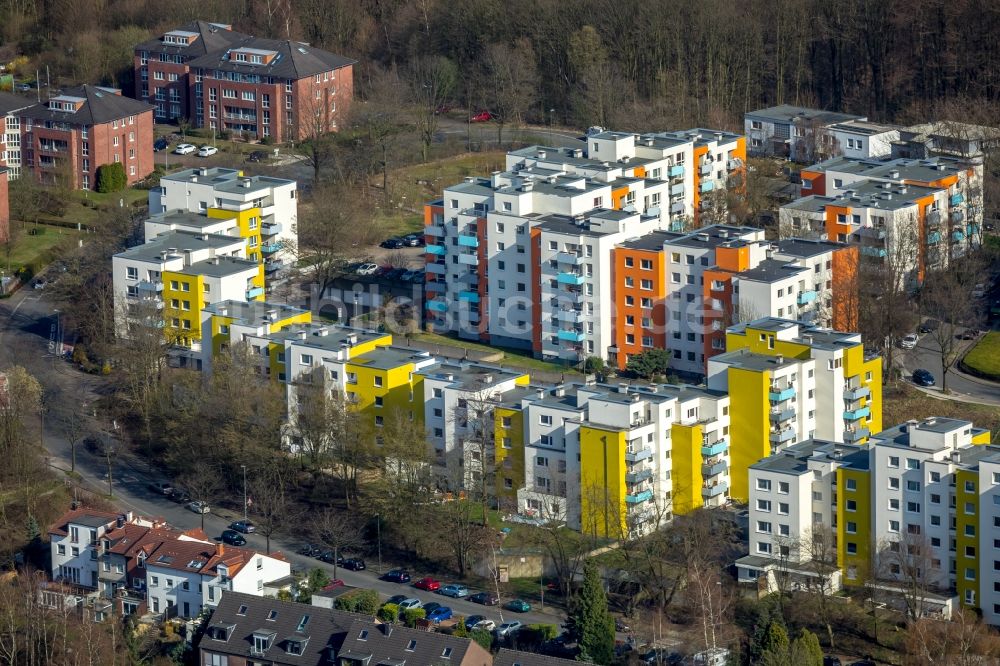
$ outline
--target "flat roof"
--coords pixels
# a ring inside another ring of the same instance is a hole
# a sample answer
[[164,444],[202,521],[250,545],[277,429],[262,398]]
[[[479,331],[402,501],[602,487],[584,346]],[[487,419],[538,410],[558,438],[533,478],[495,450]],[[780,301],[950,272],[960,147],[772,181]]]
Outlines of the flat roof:
[[287,340],[298,346],[304,346],[332,351],[337,351],[350,345],[350,340],[353,335],[356,339],[355,345],[375,341],[386,338],[388,334],[364,329],[352,328],[329,324],[307,323],[303,324],[293,324],[269,335],[272,341],[282,343]]
[[771,283],[790,278],[794,278],[805,272],[810,272],[809,268],[798,265],[790,261],[784,261],[772,259],[763,260],[754,268],[743,271],[737,274],[739,279],[765,283]]
[[249,271],[257,271],[260,265],[258,262],[231,256],[219,256],[195,262],[176,272],[188,275],[199,275],[218,278],[230,276]]
[[[162,176],[161,180],[181,182],[192,182],[207,183],[215,185],[224,183],[239,177],[239,170],[222,167],[199,167],[195,168],[185,169],[174,173]],[[192,181],[193,176],[196,180]]]
[[779,240],[777,244],[779,253],[802,258],[808,258],[851,247],[845,244],[827,240],[794,238]]
[[113,256],[131,260],[150,262],[161,261],[163,253],[170,253],[170,256],[181,257],[185,250],[196,251],[206,249],[217,250],[232,247],[239,248],[243,246],[244,240],[220,234],[213,234],[199,233],[187,230],[173,230],[157,236],[145,243],[128,249]]
[[790,123],[796,120],[815,121],[826,123],[832,123],[865,119],[862,116],[790,105],[779,105],[747,112],[744,116]]
[[759,233],[760,229],[750,227],[723,225],[714,225],[695,230],[670,241],[670,246],[677,246],[695,248],[714,248],[735,241],[745,241],[741,236]]
[[902,129],[898,126],[859,120],[852,120],[832,125],[831,129],[868,136],[894,131]]
[[711,360],[725,363],[734,367],[760,372],[774,370],[798,364],[800,360],[795,358],[782,356],[774,356],[752,352],[746,349],[741,349],[713,356]]
[[474,363],[467,363],[452,361],[444,361],[436,365],[417,372],[428,378],[450,382],[452,386],[466,390],[478,390],[526,375],[523,371],[512,371],[496,366]]
[[684,236],[684,233],[656,230],[648,233],[640,237],[627,240],[621,243],[620,247],[631,249],[641,250],[658,251],[663,249],[664,244],[670,241]]
[[150,216],[146,221],[161,224],[173,224],[190,227],[206,227],[228,222],[236,219],[235,215],[229,218],[222,218],[210,217],[206,215],[179,209],[166,211],[163,213]]
[[429,352],[421,351],[415,351],[411,349],[391,346],[384,346],[350,359],[350,363],[376,369],[387,370],[399,367],[406,364],[427,360],[435,358]]
[[244,324],[269,323],[282,320],[309,312],[286,304],[263,301],[245,301],[227,300],[218,302],[205,306],[204,310],[214,315],[230,317]]

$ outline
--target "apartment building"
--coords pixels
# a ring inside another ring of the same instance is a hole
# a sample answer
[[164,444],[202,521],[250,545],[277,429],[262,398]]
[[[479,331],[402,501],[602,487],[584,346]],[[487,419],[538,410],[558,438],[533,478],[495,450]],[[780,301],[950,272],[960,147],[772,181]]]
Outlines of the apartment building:
[[744,324],[739,324],[727,329],[726,353],[712,357],[708,364],[707,387],[730,394],[732,402],[731,421],[734,441],[739,443],[732,453],[732,497],[742,500],[749,499],[747,470],[758,461],[801,441],[816,438],[837,442],[860,443],[881,430],[881,357],[865,353],[860,335],[813,327],[803,322],[767,318]]
[[336,130],[349,111],[353,97],[353,60],[296,41],[259,38],[233,31],[230,25],[195,21],[135,46],[134,58],[136,98],[154,104],[157,122],[188,120],[193,126],[231,132],[250,139],[301,140],[317,134]]
[[928,270],[943,267],[982,243],[983,204],[981,167],[954,159],[941,157],[927,160],[898,159],[887,162],[838,158],[814,165],[802,171],[804,197],[780,208],[779,227],[782,235],[826,238],[858,246],[862,255],[876,260],[904,262],[915,280],[921,280]]
[[795,161],[806,162],[839,154],[831,141],[827,139],[831,127],[842,124],[867,121],[867,117],[787,105],[778,106],[747,112],[744,117],[744,124],[750,155],[786,157]]
[[[97,169],[104,164],[122,163],[129,186],[138,182],[153,172],[153,114],[150,105],[122,96],[118,89],[84,85],[61,92],[45,101],[20,108],[8,109],[5,121],[7,151],[16,177],[30,172],[40,182],[51,183],[59,179],[73,189],[91,189],[96,186]],[[19,146],[12,138],[19,130]]]
[[10,214],[8,178],[10,171],[8,167],[3,166],[2,160],[0,162],[0,242],[5,242],[9,237]]
[[200,664],[268,663],[277,666],[312,666],[374,664],[428,664],[445,663],[460,666],[492,666],[493,659],[489,652],[470,639],[378,621],[354,613],[274,599],[265,599],[236,592],[227,592],[206,622],[206,630],[197,645]]
[[886,158],[892,155],[894,144],[900,139],[901,127],[859,120],[850,120],[829,125],[820,139],[824,153],[857,159]]
[[3,124],[0,128],[0,163],[8,167],[8,178],[12,181],[20,177],[22,164],[21,157],[21,118],[19,112],[35,104],[35,100],[22,96],[4,92],[0,92],[0,115],[3,119]]
[[[812,509],[812,532],[830,532],[834,538],[823,539],[827,548],[835,548],[835,559],[827,554],[827,564],[834,562],[845,585],[859,585],[874,578],[882,591],[903,596],[918,615],[948,614],[958,605],[979,610],[989,624],[1000,625],[1000,584],[996,583],[998,541],[993,538],[1000,523],[1000,449],[990,445],[990,433],[965,420],[931,417],[900,424],[875,435],[862,447],[818,441],[803,442],[751,468],[751,554],[738,562],[741,580],[753,581],[765,571],[785,566],[778,559],[790,553],[774,553],[779,544],[766,529],[753,529],[760,521],[767,522],[768,493],[794,486],[795,475],[804,475],[812,494],[802,492],[774,498],[785,503],[787,517],[798,516],[797,527],[807,528],[802,516]],[[792,536],[797,522],[791,521]]]
[[1000,128],[950,121],[939,121],[919,124],[899,129],[899,138],[891,144],[891,158],[924,159],[940,156],[948,156],[980,162],[986,155],[1000,147]]

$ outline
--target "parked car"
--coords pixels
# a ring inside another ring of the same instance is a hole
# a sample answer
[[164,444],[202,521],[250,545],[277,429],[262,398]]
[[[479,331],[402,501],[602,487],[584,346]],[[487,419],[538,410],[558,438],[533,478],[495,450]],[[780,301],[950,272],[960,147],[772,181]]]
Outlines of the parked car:
[[413,598],[408,598],[398,604],[400,610],[414,609],[422,607],[422,603],[419,599]]
[[330,550],[323,550],[316,558],[326,563],[331,564],[335,561],[335,556],[334,551]]
[[305,555],[311,557],[316,557],[322,553],[322,549],[318,546],[314,544],[306,544],[296,552],[301,555]]
[[434,611],[434,610],[443,606],[442,604],[435,602],[430,602],[422,606],[425,612],[425,614],[429,614]]
[[241,546],[245,545],[247,542],[245,537],[237,531],[231,529],[227,529],[221,533],[221,540],[225,545]]
[[923,334],[929,333],[935,330],[940,326],[940,322],[935,319],[926,319],[918,328],[918,333]]
[[914,349],[916,346],[919,338],[918,338],[917,334],[909,334],[900,339],[900,347],[903,349]]
[[247,155],[246,160],[249,162],[260,162],[264,161],[267,157],[267,153],[263,151],[253,151]]
[[180,155],[187,155],[196,152],[198,149],[192,144],[183,143],[178,145],[173,152]]
[[[86,437],[83,441],[85,448],[93,453],[103,456],[113,454],[117,448],[117,440],[109,435],[102,433],[94,433]],[[159,488],[155,484],[151,484],[150,488],[156,492],[160,492]]]
[[157,152],[163,151],[169,147],[169,140],[165,137],[159,137],[154,142],[154,151]]
[[868,659],[861,659],[863,660],[858,660],[852,663],[851,666],[877,666],[876,662],[872,660]]
[[423,281],[424,277],[424,272],[417,270],[407,270],[400,278],[401,281],[406,282],[419,282]]
[[204,158],[209,157],[218,153],[218,149],[216,147],[207,145],[202,145],[198,151],[198,156]]
[[385,239],[381,244],[380,242],[380,247],[391,249],[399,249],[405,247],[406,245],[402,239],[396,238]]
[[167,496],[172,492],[173,488],[171,484],[167,482],[163,481],[153,482],[149,485],[150,490],[162,495]]
[[839,657],[835,656],[825,655],[823,659],[823,666],[842,666],[842,662]]
[[493,116],[489,111],[483,110],[471,116],[471,122],[486,122],[492,120]]
[[383,276],[386,280],[395,281],[399,281],[402,277],[408,270],[401,268],[392,268],[386,272]]
[[238,520],[231,523],[229,527],[231,529],[246,534],[252,533],[256,530],[254,524],[248,520]]
[[386,604],[393,604],[397,605],[409,598],[407,595],[393,595],[387,599]]
[[417,247],[425,245],[425,239],[423,234],[413,233],[414,234],[409,234],[403,237],[402,240],[408,247]]
[[186,507],[193,512],[200,514],[206,514],[210,513],[210,509],[209,505],[205,502],[201,501],[192,501]]
[[441,587],[440,582],[430,577],[421,578],[412,584],[415,588],[427,591],[438,591]]
[[179,488],[173,488],[167,497],[172,501],[181,504],[189,503],[192,499],[189,493],[183,489]]
[[487,631],[491,632],[495,630],[497,625],[493,620],[484,618],[485,619],[480,620],[474,624],[469,629],[474,629]]
[[912,377],[914,384],[925,387],[930,387],[935,385],[936,381],[932,373],[925,369],[918,369],[913,372]]
[[366,565],[363,559],[359,558],[348,558],[343,560],[340,564],[343,568],[353,571],[360,571],[366,569]]
[[368,275],[374,275],[378,270],[378,265],[373,263],[364,263],[359,266],[355,270],[356,274],[365,276]]
[[977,338],[980,333],[979,329],[971,328],[964,331],[956,336],[958,339],[965,340],[973,340]]
[[487,606],[493,606],[498,604],[499,599],[494,593],[488,592],[478,592],[468,597],[469,601]]
[[523,625],[520,621],[514,620],[502,624],[497,627],[496,632],[499,637],[504,638],[511,636],[519,631]]
[[442,621],[449,619],[453,616],[453,612],[451,608],[446,606],[441,606],[426,614],[426,619],[436,624]]
[[410,582],[411,578],[410,574],[404,570],[398,569],[393,569],[382,576],[382,579],[389,582],[402,583],[406,583]]
[[464,623],[467,630],[470,630],[474,627],[480,622],[487,619],[484,615],[470,615],[465,618]]
[[469,592],[466,586],[458,584],[448,584],[450,585],[441,586],[438,592],[442,595],[454,598],[463,598],[468,596]]
[[529,612],[531,608],[530,604],[526,601],[521,599],[513,599],[504,605],[505,608],[512,611],[522,613]]

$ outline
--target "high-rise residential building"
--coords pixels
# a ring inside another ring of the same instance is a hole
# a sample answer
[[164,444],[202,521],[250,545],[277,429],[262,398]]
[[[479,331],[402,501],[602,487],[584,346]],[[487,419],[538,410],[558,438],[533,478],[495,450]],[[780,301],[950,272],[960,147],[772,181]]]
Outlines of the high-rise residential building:
[[787,449],[750,467],[750,554],[737,562],[741,580],[752,581],[767,575],[773,587],[776,574],[790,575],[804,585],[822,569],[834,586],[872,584],[887,593],[899,595],[916,615],[949,614],[959,606],[978,610],[989,624],[1000,625],[1000,584],[995,582],[997,541],[993,537],[1000,526],[1000,449],[990,445],[990,432],[963,420],[933,417],[905,422],[876,434],[864,446],[809,440]]
[[227,24],[195,21],[135,46],[135,97],[154,105],[157,122],[187,120],[194,126],[232,132],[252,139],[299,140],[337,129],[349,111],[353,97],[353,60],[300,42],[260,38],[236,32]]
[[798,442],[814,438],[854,443],[863,442],[881,430],[882,368],[880,357],[866,354],[860,335],[812,327],[801,322],[769,318],[731,327],[727,332],[726,353],[715,356],[708,363],[708,388],[729,393],[732,403],[731,423],[735,445],[731,457],[733,476],[731,496],[743,501],[749,498],[747,470],[757,461]]
[[866,117],[789,105],[781,105],[747,112],[744,116],[744,127],[750,154],[755,155],[785,157],[802,162],[841,154],[832,140],[834,127],[867,121]]

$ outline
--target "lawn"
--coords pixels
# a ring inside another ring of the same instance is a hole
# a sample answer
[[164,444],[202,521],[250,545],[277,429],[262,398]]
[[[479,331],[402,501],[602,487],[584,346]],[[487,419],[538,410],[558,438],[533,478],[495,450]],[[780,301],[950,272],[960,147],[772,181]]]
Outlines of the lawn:
[[503,355],[502,362],[505,366],[510,366],[526,370],[534,370],[555,373],[562,373],[567,375],[567,379],[582,379],[582,374],[572,367],[533,358],[529,352],[486,345],[428,332],[420,332],[409,335],[411,339],[420,341],[429,344],[452,347],[493,354],[499,353]]
[[992,406],[942,399],[929,395],[903,383],[886,388],[883,397],[883,427],[890,427],[911,419],[919,419],[932,416],[969,420],[977,427],[987,429],[994,433],[1000,431],[1000,408]]
[[1000,332],[991,331],[981,338],[979,342],[965,356],[962,363],[972,374],[989,379],[1000,379]]
[[[31,267],[32,272],[36,272],[55,259],[56,251],[60,246],[73,242],[82,235],[78,230],[44,225],[27,226],[22,234],[16,237],[8,258],[6,247],[0,249],[0,266],[5,273],[13,274],[24,267]],[[38,230],[42,233],[30,234],[30,230]]]

